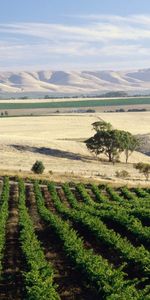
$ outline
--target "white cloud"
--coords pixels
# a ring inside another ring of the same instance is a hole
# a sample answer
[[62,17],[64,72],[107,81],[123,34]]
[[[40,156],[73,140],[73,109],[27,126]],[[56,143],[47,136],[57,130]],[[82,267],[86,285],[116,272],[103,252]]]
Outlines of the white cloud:
[[[72,40],[89,41],[94,42],[92,41],[119,40],[135,40],[147,38],[150,39],[150,29],[149,25],[150,23],[150,19],[145,16],[131,16],[126,18],[117,16],[100,16],[102,17],[97,17],[96,22],[87,22],[79,26],[71,25],[55,24],[33,23],[4,24],[0,24],[0,32],[4,33],[15,34],[19,34],[29,36],[33,36],[39,38],[50,40],[54,39],[61,40]],[[140,24],[148,25],[143,28]],[[91,20],[90,17],[89,15],[89,20]]]
[[150,57],[150,16],[146,15],[133,15],[124,17],[112,15],[84,15],[82,16],[73,16],[82,19],[82,22],[77,23],[80,25],[66,24],[25,23],[0,24],[0,35],[1,39],[0,44],[0,62],[3,67],[9,63],[10,66],[19,65],[23,67],[24,63],[31,65],[43,64],[46,60],[49,67],[59,64],[61,69],[61,65],[65,64],[66,68],[73,66],[87,67],[93,64],[94,69],[97,61],[101,61],[104,66],[112,65],[117,62],[118,67],[125,64],[127,68],[136,61],[138,67],[143,60],[143,66],[146,60],[149,61]]
[[70,18],[80,19],[84,20],[93,21],[99,21],[104,22],[102,21],[113,23],[119,22],[124,23],[135,23],[145,25],[149,25],[150,23],[150,14],[144,14],[146,15],[140,14],[136,15],[132,14],[131,15],[123,16],[107,14],[108,15],[102,14],[90,14],[82,15],[78,14],[80,15],[65,15],[65,17]]

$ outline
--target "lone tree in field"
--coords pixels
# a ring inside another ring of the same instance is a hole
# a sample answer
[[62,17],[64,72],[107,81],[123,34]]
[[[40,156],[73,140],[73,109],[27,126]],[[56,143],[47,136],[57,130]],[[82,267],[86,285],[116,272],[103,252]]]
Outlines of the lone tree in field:
[[149,180],[150,172],[150,164],[141,162],[140,162],[136,164],[135,163],[135,167],[138,171],[139,169],[139,171],[141,174],[142,172],[145,177],[147,182]]
[[87,148],[97,156],[103,153],[104,154],[108,157],[109,161],[115,163],[121,153],[124,152],[126,157],[126,162],[127,164],[128,160],[129,157],[136,148],[138,144],[138,142],[136,138],[130,133],[125,131],[113,129],[112,125],[111,124],[104,121],[100,121],[92,124],[93,128],[96,132],[96,134],[92,137],[85,141]]
[[43,161],[36,161],[33,165],[31,170],[36,174],[42,174],[43,173],[45,168],[42,162]]

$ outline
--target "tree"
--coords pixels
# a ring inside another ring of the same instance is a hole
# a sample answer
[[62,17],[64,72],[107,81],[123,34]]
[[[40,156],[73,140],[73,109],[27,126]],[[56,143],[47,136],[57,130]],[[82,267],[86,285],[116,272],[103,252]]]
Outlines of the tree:
[[144,173],[143,174],[148,182],[150,174],[150,164],[141,162],[140,162],[136,164],[135,163],[135,168],[139,170],[140,173]]
[[126,158],[126,164],[127,162],[129,157],[135,149],[137,146],[138,142],[136,138],[130,133],[125,131],[113,129],[111,124],[103,121],[99,121],[101,122],[96,122],[92,124],[93,127],[96,132],[96,134],[92,137],[85,141],[87,147],[90,151],[95,153],[96,155],[97,156],[103,153],[104,154],[108,157],[109,161],[115,163],[115,162],[119,157],[120,153],[125,152]]
[[43,173],[45,168],[42,162],[43,161],[36,161],[33,165],[31,170],[35,173],[38,174],[42,174]]
[[126,159],[126,163],[127,163],[129,158],[134,151],[135,151],[139,144],[139,142],[136,137],[131,134],[130,132],[124,131],[120,131],[119,138],[120,148],[121,146],[125,154]]
[[100,130],[102,131],[98,131],[94,136],[89,139],[85,141],[87,147],[90,151],[95,153],[97,155],[104,153],[108,158],[109,160],[109,162],[113,162],[113,164],[118,157],[118,155],[124,150],[120,147],[120,143],[118,141],[118,131],[116,130]]

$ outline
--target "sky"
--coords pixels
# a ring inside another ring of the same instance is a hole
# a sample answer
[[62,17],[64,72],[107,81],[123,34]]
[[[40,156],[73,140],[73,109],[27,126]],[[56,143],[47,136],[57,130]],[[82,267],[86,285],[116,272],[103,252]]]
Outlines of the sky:
[[68,71],[91,70],[124,70],[150,68],[150,0],[127,0],[123,1],[117,0],[75,0],[77,1],[64,0],[0,0],[0,71],[16,71],[53,70],[64,70]]

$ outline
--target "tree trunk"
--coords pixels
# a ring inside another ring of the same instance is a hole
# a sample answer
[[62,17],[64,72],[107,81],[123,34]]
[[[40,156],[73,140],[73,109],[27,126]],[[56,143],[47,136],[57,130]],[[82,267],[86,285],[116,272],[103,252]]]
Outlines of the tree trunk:
[[109,162],[112,162],[112,156],[111,152],[108,152]]
[[126,161],[126,165],[128,163],[129,153],[127,149],[125,151]]

